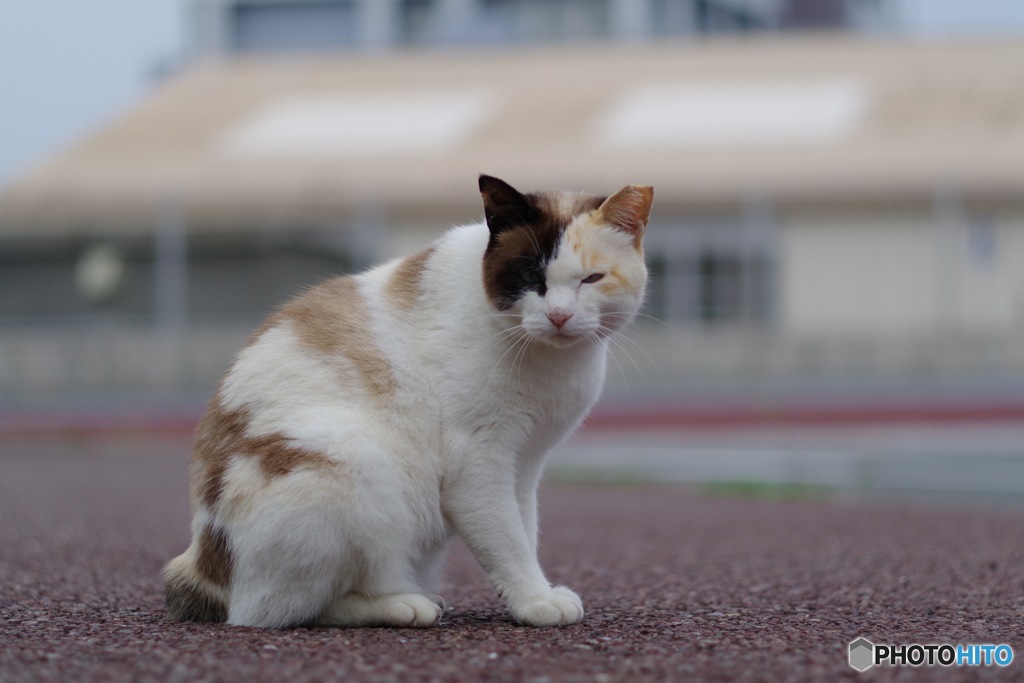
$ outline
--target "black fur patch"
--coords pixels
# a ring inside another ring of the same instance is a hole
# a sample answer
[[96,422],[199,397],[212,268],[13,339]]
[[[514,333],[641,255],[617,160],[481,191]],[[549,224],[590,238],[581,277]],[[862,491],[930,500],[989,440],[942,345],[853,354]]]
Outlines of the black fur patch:
[[180,570],[176,573],[166,572],[165,577],[165,599],[168,618],[177,621],[208,622],[224,622],[227,618],[227,605],[209,592],[208,583],[224,588],[230,585],[233,568],[233,557],[227,535],[223,530],[207,525],[199,536],[193,575],[190,571]]
[[507,310],[529,291],[536,291],[541,297],[546,293],[545,270],[549,262],[555,258],[565,230],[575,217],[598,208],[605,198],[586,195],[569,195],[570,201],[561,201],[566,196],[555,193],[520,193],[505,182],[489,176],[481,176],[479,181],[490,237],[484,256],[483,273],[485,291],[497,310]]
[[165,599],[168,618],[174,621],[183,622],[223,622],[227,620],[227,606],[222,602],[205,591],[195,582],[181,576],[168,576],[165,583]]

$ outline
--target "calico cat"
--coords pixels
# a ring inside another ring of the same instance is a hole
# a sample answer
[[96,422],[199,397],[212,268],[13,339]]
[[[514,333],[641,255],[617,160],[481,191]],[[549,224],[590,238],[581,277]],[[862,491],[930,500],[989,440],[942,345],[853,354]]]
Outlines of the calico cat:
[[486,222],[452,229],[426,250],[356,275],[328,280],[287,303],[255,333],[222,380],[198,428],[191,465],[192,544],[164,569],[167,609],[171,619],[279,628],[306,625],[427,627],[439,621],[445,602],[437,595],[442,554],[449,537],[458,533],[466,542],[518,622],[536,627],[579,623],[584,613],[580,598],[567,587],[550,585],[538,564],[536,492],[545,454],[579,425],[602,391],[609,337],[629,322],[641,306],[646,278],[642,241],[654,195],[651,187],[627,186],[609,198],[570,193],[521,193],[496,177],[479,177]]

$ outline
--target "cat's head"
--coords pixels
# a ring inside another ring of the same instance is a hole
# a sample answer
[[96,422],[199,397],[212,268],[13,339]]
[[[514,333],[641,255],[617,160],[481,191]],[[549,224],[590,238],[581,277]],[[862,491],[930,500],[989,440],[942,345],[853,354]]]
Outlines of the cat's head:
[[588,339],[606,337],[629,322],[642,305],[646,275],[642,244],[653,197],[652,187],[630,185],[609,197],[570,193],[520,193],[502,180],[482,174],[479,181],[490,237],[484,257],[483,274],[485,291],[494,309],[509,317],[509,326],[517,325],[529,338],[564,348]]

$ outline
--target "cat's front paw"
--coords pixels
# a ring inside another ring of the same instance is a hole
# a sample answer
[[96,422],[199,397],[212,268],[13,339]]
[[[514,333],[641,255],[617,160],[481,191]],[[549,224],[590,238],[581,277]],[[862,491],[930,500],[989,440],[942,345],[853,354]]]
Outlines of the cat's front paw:
[[525,601],[523,606],[512,606],[513,616],[522,624],[535,627],[562,626],[578,623],[582,620],[584,613],[581,599],[575,592],[565,586],[558,586],[553,588],[545,594]]

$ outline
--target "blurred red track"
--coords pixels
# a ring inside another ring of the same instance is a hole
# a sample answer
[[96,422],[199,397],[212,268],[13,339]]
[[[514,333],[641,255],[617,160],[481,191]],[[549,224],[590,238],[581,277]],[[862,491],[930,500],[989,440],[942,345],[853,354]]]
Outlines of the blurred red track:
[[[931,424],[1024,423],[1024,399],[985,401],[944,402],[930,401],[913,402],[879,401],[836,403],[801,403],[710,405],[699,403],[646,401],[632,404],[618,402],[599,405],[585,423],[585,430],[686,430],[771,427],[886,426],[905,424]],[[191,435],[201,415],[201,410],[69,410],[52,410],[0,412],[0,436],[17,437],[45,437],[59,435],[70,435],[83,437],[134,434],[158,437],[181,437]]]

